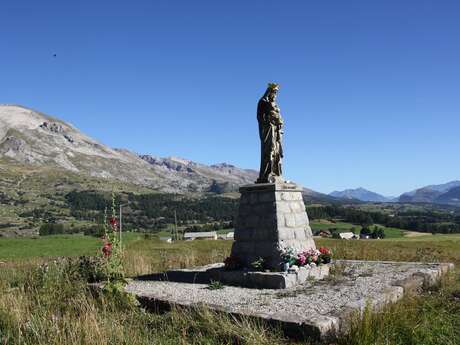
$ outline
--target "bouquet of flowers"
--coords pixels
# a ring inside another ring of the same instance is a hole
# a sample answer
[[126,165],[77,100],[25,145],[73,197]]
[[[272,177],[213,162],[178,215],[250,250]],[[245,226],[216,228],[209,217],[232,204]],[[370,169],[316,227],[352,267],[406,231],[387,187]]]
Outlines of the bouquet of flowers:
[[304,266],[313,267],[318,265],[330,263],[332,259],[332,251],[328,248],[322,246],[319,250],[315,249],[309,249],[309,250],[297,253],[291,248],[287,248],[282,252],[281,256],[285,270],[294,265],[300,267]]

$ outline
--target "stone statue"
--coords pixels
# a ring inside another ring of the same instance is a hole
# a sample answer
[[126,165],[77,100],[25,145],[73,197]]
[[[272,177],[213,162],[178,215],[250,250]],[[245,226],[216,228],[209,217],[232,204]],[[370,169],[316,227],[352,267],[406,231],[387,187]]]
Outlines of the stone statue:
[[259,134],[261,142],[261,161],[259,178],[256,183],[272,183],[282,181],[282,164],[283,152],[282,145],[283,123],[279,108],[276,102],[277,93],[279,89],[279,85],[275,83],[269,83],[268,87],[265,93],[258,103],[257,112],[257,118],[259,126]]
[[[253,263],[257,260],[263,259],[264,267],[276,272],[284,267],[284,256],[286,251],[301,253],[309,250],[316,249],[303,199],[302,188],[293,183],[286,181],[282,178],[282,165],[283,151],[282,146],[283,122],[276,99],[279,88],[278,84],[270,83],[265,93],[258,103],[257,114],[261,144],[261,159],[260,174],[256,183],[242,186],[238,189],[241,194],[238,215],[235,223],[234,240],[232,247],[231,256],[244,267],[251,269]],[[246,284],[259,284],[246,279]],[[237,278],[241,281],[233,283],[241,284],[244,279]],[[260,279],[266,283],[265,276]],[[230,281],[238,276],[233,275]],[[284,287],[288,283],[284,282]]]

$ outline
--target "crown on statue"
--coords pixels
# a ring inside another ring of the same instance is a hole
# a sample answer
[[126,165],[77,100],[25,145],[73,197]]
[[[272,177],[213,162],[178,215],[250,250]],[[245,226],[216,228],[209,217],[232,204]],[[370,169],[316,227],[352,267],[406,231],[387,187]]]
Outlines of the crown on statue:
[[275,83],[268,83],[268,88],[272,90],[279,90],[280,86],[279,88],[279,84]]

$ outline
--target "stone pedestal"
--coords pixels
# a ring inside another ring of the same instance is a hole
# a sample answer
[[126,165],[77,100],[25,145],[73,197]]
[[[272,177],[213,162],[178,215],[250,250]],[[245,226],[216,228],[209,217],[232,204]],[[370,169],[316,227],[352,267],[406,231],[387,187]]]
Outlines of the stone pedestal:
[[231,254],[241,260],[246,267],[250,267],[251,263],[262,257],[271,270],[279,270],[281,265],[281,253],[283,249],[290,247],[296,252],[307,250],[315,247],[309,222],[302,196],[301,190],[297,185],[290,183],[268,183],[247,185],[240,188],[241,195],[239,212],[235,228],[234,241]]

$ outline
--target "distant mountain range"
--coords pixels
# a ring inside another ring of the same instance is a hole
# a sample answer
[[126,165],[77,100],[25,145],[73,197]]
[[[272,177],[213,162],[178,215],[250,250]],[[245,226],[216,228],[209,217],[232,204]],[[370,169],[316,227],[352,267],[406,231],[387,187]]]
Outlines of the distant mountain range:
[[443,184],[426,186],[407,193],[401,195],[398,200],[399,202],[414,203],[430,203],[447,204],[451,205],[460,206],[460,181],[453,181]]
[[387,197],[363,188],[349,189],[342,191],[335,191],[329,194],[329,196],[341,199],[356,200],[367,202],[390,202],[413,203],[430,203],[460,206],[460,181],[452,181],[444,184],[426,186],[403,194],[398,197]]
[[[9,164],[21,164],[26,167],[35,168],[39,167],[46,168],[47,174],[53,169],[98,179],[122,181],[122,183],[138,185],[157,191],[168,193],[215,193],[219,194],[236,192],[241,185],[253,183],[257,178],[258,172],[250,169],[243,169],[227,163],[207,165],[176,157],[163,158],[150,155],[139,155],[128,150],[111,148],[89,137],[68,123],[40,112],[19,105],[0,105],[0,175],[7,170]],[[427,186],[404,194],[397,198],[387,197],[363,188],[351,189],[333,192],[327,195],[305,188],[303,193],[309,200],[323,202],[353,202],[357,201],[370,202],[423,202],[456,205],[460,206],[460,181],[454,181],[444,184]]]
[[348,189],[341,191],[334,191],[328,195],[336,198],[353,200],[353,199],[366,202],[389,202],[395,199],[392,197],[387,197],[360,187],[355,189]]
[[[46,167],[47,170],[66,171],[83,176],[113,180],[143,186],[153,190],[168,193],[215,193],[219,194],[237,192],[240,185],[255,183],[259,172],[249,169],[243,169],[227,163],[208,165],[202,164],[181,158],[173,157],[162,158],[151,155],[140,155],[125,149],[115,149],[107,146],[86,135],[73,126],[59,119],[25,107],[16,105],[0,105],[0,176],[3,169],[12,163],[33,167]],[[329,196],[304,188],[304,195],[313,199],[328,200]]]

